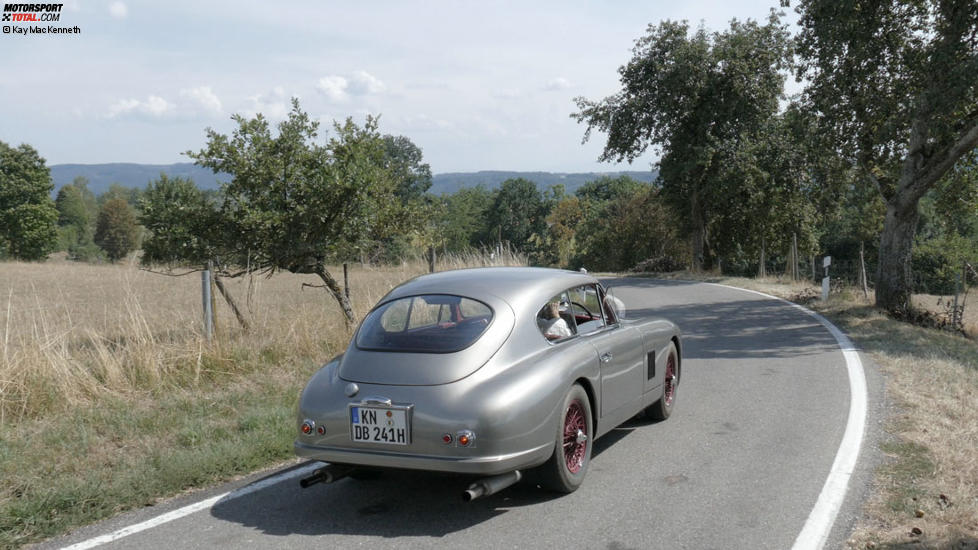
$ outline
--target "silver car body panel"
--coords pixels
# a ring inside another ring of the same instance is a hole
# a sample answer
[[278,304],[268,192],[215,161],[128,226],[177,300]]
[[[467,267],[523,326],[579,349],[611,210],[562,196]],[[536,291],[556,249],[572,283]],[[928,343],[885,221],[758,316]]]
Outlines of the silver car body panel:
[[[489,305],[495,315],[483,336],[470,347],[455,353],[413,353],[358,350],[355,335],[345,354],[332,360],[313,376],[301,395],[297,420],[299,427],[307,419],[324,428],[326,433],[300,434],[295,441],[295,452],[300,456],[331,462],[377,467],[403,468],[489,475],[540,465],[553,454],[561,418],[560,403],[574,383],[582,384],[593,404],[595,437],[601,436],[662,397],[666,355],[670,341],[680,348],[680,332],[674,324],[662,319],[625,320],[586,335],[578,335],[556,343],[547,341],[537,326],[536,315],[548,299],[571,287],[599,284],[595,278],[582,273],[540,268],[485,268],[444,272],[419,277],[393,289],[377,306],[397,298],[425,294],[448,294],[469,297]],[[403,446],[352,441],[349,404],[362,403],[366,397],[389,399],[392,407],[412,405],[411,443]],[[468,448],[443,438],[467,429],[477,436]],[[352,397],[345,394],[352,381],[359,387]]]

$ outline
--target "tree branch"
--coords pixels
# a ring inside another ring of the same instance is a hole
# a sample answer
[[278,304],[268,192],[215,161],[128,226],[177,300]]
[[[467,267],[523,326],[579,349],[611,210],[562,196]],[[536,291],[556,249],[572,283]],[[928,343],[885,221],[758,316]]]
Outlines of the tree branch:
[[921,195],[936,183],[943,175],[949,171],[960,158],[978,146],[978,121],[973,121],[972,126],[959,137],[955,143],[932,157],[932,161],[925,164],[922,170],[918,171],[911,189]]
[[188,275],[195,273],[204,271],[204,268],[199,269],[195,269],[182,273],[175,274],[171,272],[156,271],[152,269],[144,267],[140,267],[139,269],[146,272],[172,277],[180,277]]

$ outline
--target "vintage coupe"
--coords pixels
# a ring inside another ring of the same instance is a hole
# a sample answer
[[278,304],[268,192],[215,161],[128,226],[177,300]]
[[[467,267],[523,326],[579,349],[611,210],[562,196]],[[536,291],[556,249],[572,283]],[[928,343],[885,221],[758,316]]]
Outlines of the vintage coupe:
[[665,319],[624,320],[622,302],[608,295],[596,279],[584,273],[541,268],[504,268],[452,270],[418,277],[393,289],[367,314],[345,352],[328,363],[312,377],[302,393],[298,411],[298,434],[294,447],[297,455],[328,463],[302,482],[302,487],[385,468],[400,468],[482,475],[462,495],[467,500],[491,494],[518,481],[530,469],[543,485],[560,492],[573,492],[585,479],[594,440],[641,411],[656,419],[667,419],[674,406],[681,373],[681,342],[678,327]]

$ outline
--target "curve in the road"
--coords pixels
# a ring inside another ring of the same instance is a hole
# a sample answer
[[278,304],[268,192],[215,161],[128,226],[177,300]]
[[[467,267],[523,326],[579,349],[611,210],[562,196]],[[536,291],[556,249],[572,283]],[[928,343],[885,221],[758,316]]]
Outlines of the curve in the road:
[[821,492],[811,513],[791,550],[817,550],[822,548],[828,538],[843,503],[860,452],[865,430],[867,407],[867,388],[864,370],[857,349],[848,337],[839,328],[819,314],[798,304],[762,292],[712,283],[707,284],[745,291],[783,302],[804,312],[816,319],[831,333],[838,343],[845,359],[850,388],[850,402],[846,428],[832,467]]
[[[750,307],[745,312],[743,303],[724,306],[719,298],[712,310],[690,309],[696,299],[684,294],[671,296],[671,300],[683,306],[671,308],[671,313],[683,317],[691,323],[705,323],[711,327],[711,320],[721,319],[733,323],[711,334],[692,335],[690,351],[698,348],[698,354],[690,358],[699,361],[709,361],[711,365],[718,360],[739,359],[743,361],[754,361],[763,360],[763,355],[750,347],[751,335],[763,330],[767,341],[775,337],[781,345],[773,356],[786,358],[809,352],[799,350],[820,349],[822,354],[830,348],[841,348],[845,361],[845,366],[839,365],[839,375],[844,367],[848,373],[849,408],[845,431],[826,480],[819,493],[818,477],[811,480],[811,488],[806,499],[812,498],[816,504],[810,511],[804,503],[798,501],[796,518],[803,518],[808,515],[801,533],[795,535],[790,528],[774,539],[779,541],[776,546],[785,547],[795,536],[793,550],[817,549],[824,546],[841,508],[862,443],[866,420],[867,392],[864,372],[858,355],[848,338],[832,324],[814,312],[797,305],[763,293],[721,285],[714,285],[728,289],[756,294],[768,299],[784,303],[803,312],[819,323],[809,325],[814,328],[821,324],[834,338],[810,332],[804,333],[792,320],[778,314],[770,306]],[[93,547],[129,536],[208,508],[221,509],[224,515],[218,513],[215,517],[225,522],[229,517],[236,518],[252,531],[257,528],[266,532],[266,523],[258,522],[253,525],[246,518],[252,517],[241,496],[253,493],[260,501],[265,492],[282,492],[282,482],[297,478],[299,469],[315,467],[310,465],[305,465],[266,478],[237,490],[233,490],[114,531],[109,534],[85,540],[69,548],[76,550]],[[571,500],[541,501],[528,491],[522,495],[518,494],[507,504],[511,506],[522,499],[531,504],[535,502],[548,502],[544,507],[534,506],[530,508],[535,512],[540,507],[540,513],[546,513],[561,509],[564,504],[571,505]],[[623,453],[628,446],[616,449],[629,442],[622,440],[634,427],[616,434],[609,434],[607,441],[600,441],[602,450],[608,449],[610,455]],[[731,372],[716,371],[716,379],[701,379],[707,384],[703,389],[712,390],[730,381]],[[482,515],[474,514],[482,519],[470,524],[475,526],[499,515],[498,505],[489,502],[483,504]],[[845,404],[841,395],[831,400],[834,420],[831,425],[841,426]],[[703,469],[711,473],[728,474],[733,472],[717,467],[717,463],[707,462]],[[333,496],[342,500],[360,492],[350,493],[351,487],[338,487],[333,492],[340,491]],[[822,465],[817,467],[821,471],[828,465],[834,445],[824,449],[824,459],[816,461]],[[533,518],[525,514],[512,514],[518,522],[534,522]],[[610,476],[619,466],[618,461],[612,461],[606,464]],[[451,523],[441,535],[446,536],[461,527]],[[269,532],[277,536],[291,532],[287,527],[283,529],[274,529]],[[413,529],[407,533],[435,536],[423,529]],[[663,282],[667,286],[676,285],[680,286],[704,284],[694,283]],[[662,308],[655,304],[646,304],[650,313]],[[771,511],[769,506],[762,510],[752,510],[763,517],[767,517],[764,510]],[[317,501],[311,494],[304,494],[308,504]],[[600,486],[594,486],[590,496],[599,496]],[[670,426],[653,427],[651,431],[671,430]],[[386,537],[395,534],[396,530],[389,532],[385,531],[376,533]],[[745,314],[740,322],[730,318],[734,315]],[[685,480],[685,476],[666,476],[665,480],[670,486],[669,479],[676,477]],[[671,289],[663,295],[671,295],[677,289]],[[838,384],[838,390],[845,391],[843,384]],[[240,505],[234,506],[227,504],[233,500]],[[704,337],[709,339],[709,346],[705,347]],[[407,521],[422,519],[408,516]],[[339,534],[353,534],[340,529]],[[794,467],[797,473],[799,465],[796,460]],[[779,472],[772,472],[771,476],[776,477]],[[472,512],[464,515],[471,519]],[[748,323],[744,331],[744,319]],[[790,470],[781,470],[782,475]],[[701,291],[693,291],[694,296]],[[771,373],[759,373],[763,376]],[[808,466],[817,466],[814,462]],[[734,502],[727,499],[727,504]],[[769,546],[773,539],[768,539]]]

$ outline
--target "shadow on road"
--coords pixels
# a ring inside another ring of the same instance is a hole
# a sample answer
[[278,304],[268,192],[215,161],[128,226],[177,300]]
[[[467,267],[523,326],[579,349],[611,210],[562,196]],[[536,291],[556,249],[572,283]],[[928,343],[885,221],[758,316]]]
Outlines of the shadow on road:
[[[643,306],[628,309],[626,318],[663,317],[677,324],[683,332],[683,354],[685,358],[709,359],[767,357],[794,358],[837,350],[838,346],[833,336],[813,317],[782,302],[758,296],[696,283],[642,279],[626,279],[617,283],[619,294],[627,292],[627,288],[656,289],[653,305],[638,302]],[[696,301],[671,299],[670,290],[675,288],[677,296],[687,295],[697,285],[701,286]],[[714,300],[706,299],[712,294],[717,294]]]
[[[392,537],[414,536],[439,537],[468,528],[506,513],[509,509],[540,504],[564,496],[540,488],[531,481],[525,480],[497,494],[467,503],[462,502],[462,491],[476,478],[472,476],[408,471],[384,471],[377,479],[361,480],[346,478],[329,485],[319,484],[304,490],[299,487],[299,477],[294,477],[236,498],[232,495],[213,506],[210,513],[213,517],[256,529],[267,535],[282,536],[297,534],[308,535],[354,535]],[[597,440],[593,448],[592,465],[602,452],[610,448],[636,430],[655,423],[639,415]]]
[[315,536],[339,534],[390,537],[415,536],[438,537],[470,527],[504,513],[507,508],[532,504],[554,498],[551,494],[521,483],[495,495],[466,504],[462,503],[462,491],[472,481],[471,477],[403,471],[388,471],[376,479],[362,480],[346,478],[329,485],[319,484],[304,490],[298,487],[298,478],[287,480],[241,497],[219,502],[210,511],[214,517],[257,529],[266,535],[281,536],[299,534]]

